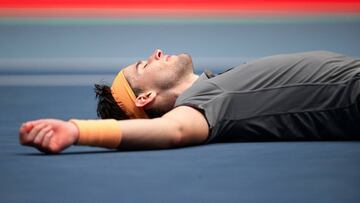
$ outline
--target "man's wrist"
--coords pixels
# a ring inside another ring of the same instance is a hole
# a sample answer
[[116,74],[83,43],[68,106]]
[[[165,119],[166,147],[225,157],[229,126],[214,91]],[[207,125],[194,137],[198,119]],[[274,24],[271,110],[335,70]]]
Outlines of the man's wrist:
[[79,131],[78,127],[75,123],[68,121],[71,132],[71,134],[73,138],[73,145],[76,145],[78,143],[79,135]]
[[120,144],[122,136],[121,130],[119,125],[117,121],[113,119],[95,120],[83,120],[71,119],[69,122],[73,123],[77,128],[78,130],[77,136],[77,140],[76,144],[79,145],[95,146],[99,147],[112,148],[117,148]]

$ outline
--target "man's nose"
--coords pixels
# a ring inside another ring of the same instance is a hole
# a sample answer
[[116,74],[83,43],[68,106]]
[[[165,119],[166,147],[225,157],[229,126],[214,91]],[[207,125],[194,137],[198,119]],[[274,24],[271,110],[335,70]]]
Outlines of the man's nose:
[[150,61],[155,60],[160,60],[163,54],[162,50],[158,49],[156,49],[149,58],[148,60]]

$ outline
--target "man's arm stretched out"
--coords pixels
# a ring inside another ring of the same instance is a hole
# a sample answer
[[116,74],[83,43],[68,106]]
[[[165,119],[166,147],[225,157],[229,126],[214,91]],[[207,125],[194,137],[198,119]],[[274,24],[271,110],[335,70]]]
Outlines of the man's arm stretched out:
[[[138,119],[117,121],[119,130],[118,134],[120,143],[116,148],[123,149],[145,149],[168,148],[195,145],[203,143],[207,139],[209,131],[207,122],[203,115],[198,111],[190,107],[185,106],[181,106],[172,110],[159,118],[149,119]],[[24,123],[19,130],[21,144],[29,146],[33,146],[46,153],[58,153],[72,145],[77,143],[81,129],[79,129],[74,123],[51,119],[43,119]]]
[[[182,106],[174,109],[175,99],[194,83],[198,77],[194,72],[191,58],[188,54],[172,55],[166,55],[158,49],[151,54],[147,60],[142,60],[130,65],[119,72],[112,83],[111,88],[103,86],[96,86],[96,94],[99,99],[98,108],[98,114],[102,119],[112,118],[123,121],[109,120],[86,121],[78,120],[72,120],[68,122],[57,120],[40,120],[24,123],[20,128],[20,144],[33,146],[44,152],[53,153],[58,153],[73,144],[97,146],[111,148],[137,149],[152,148],[167,148],[199,144],[204,142],[208,135],[208,125],[203,115],[198,111],[190,107]],[[122,120],[128,118],[134,120]],[[146,119],[150,117],[155,119]]]

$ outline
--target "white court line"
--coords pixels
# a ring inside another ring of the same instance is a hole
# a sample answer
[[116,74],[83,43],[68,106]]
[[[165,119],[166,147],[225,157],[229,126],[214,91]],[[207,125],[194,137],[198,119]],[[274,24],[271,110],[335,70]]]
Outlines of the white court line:
[[91,86],[96,83],[103,84],[111,84],[114,77],[114,75],[110,74],[92,74],[70,75],[61,75],[55,74],[57,75],[0,75],[0,86]]

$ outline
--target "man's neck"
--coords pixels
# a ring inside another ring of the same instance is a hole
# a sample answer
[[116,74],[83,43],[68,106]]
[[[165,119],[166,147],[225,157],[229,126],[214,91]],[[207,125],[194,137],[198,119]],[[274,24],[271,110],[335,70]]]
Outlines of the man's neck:
[[184,92],[193,85],[195,81],[199,78],[199,76],[195,74],[191,74],[191,75],[182,81],[177,87],[172,90],[174,95],[176,95],[176,97],[177,97]]
[[175,87],[170,89],[165,92],[163,92],[160,94],[158,94],[158,98],[157,108],[166,113],[167,112],[171,110],[174,107],[176,100],[178,97],[180,95],[193,85],[195,81],[199,78],[199,76],[195,74],[192,74],[185,78]]

